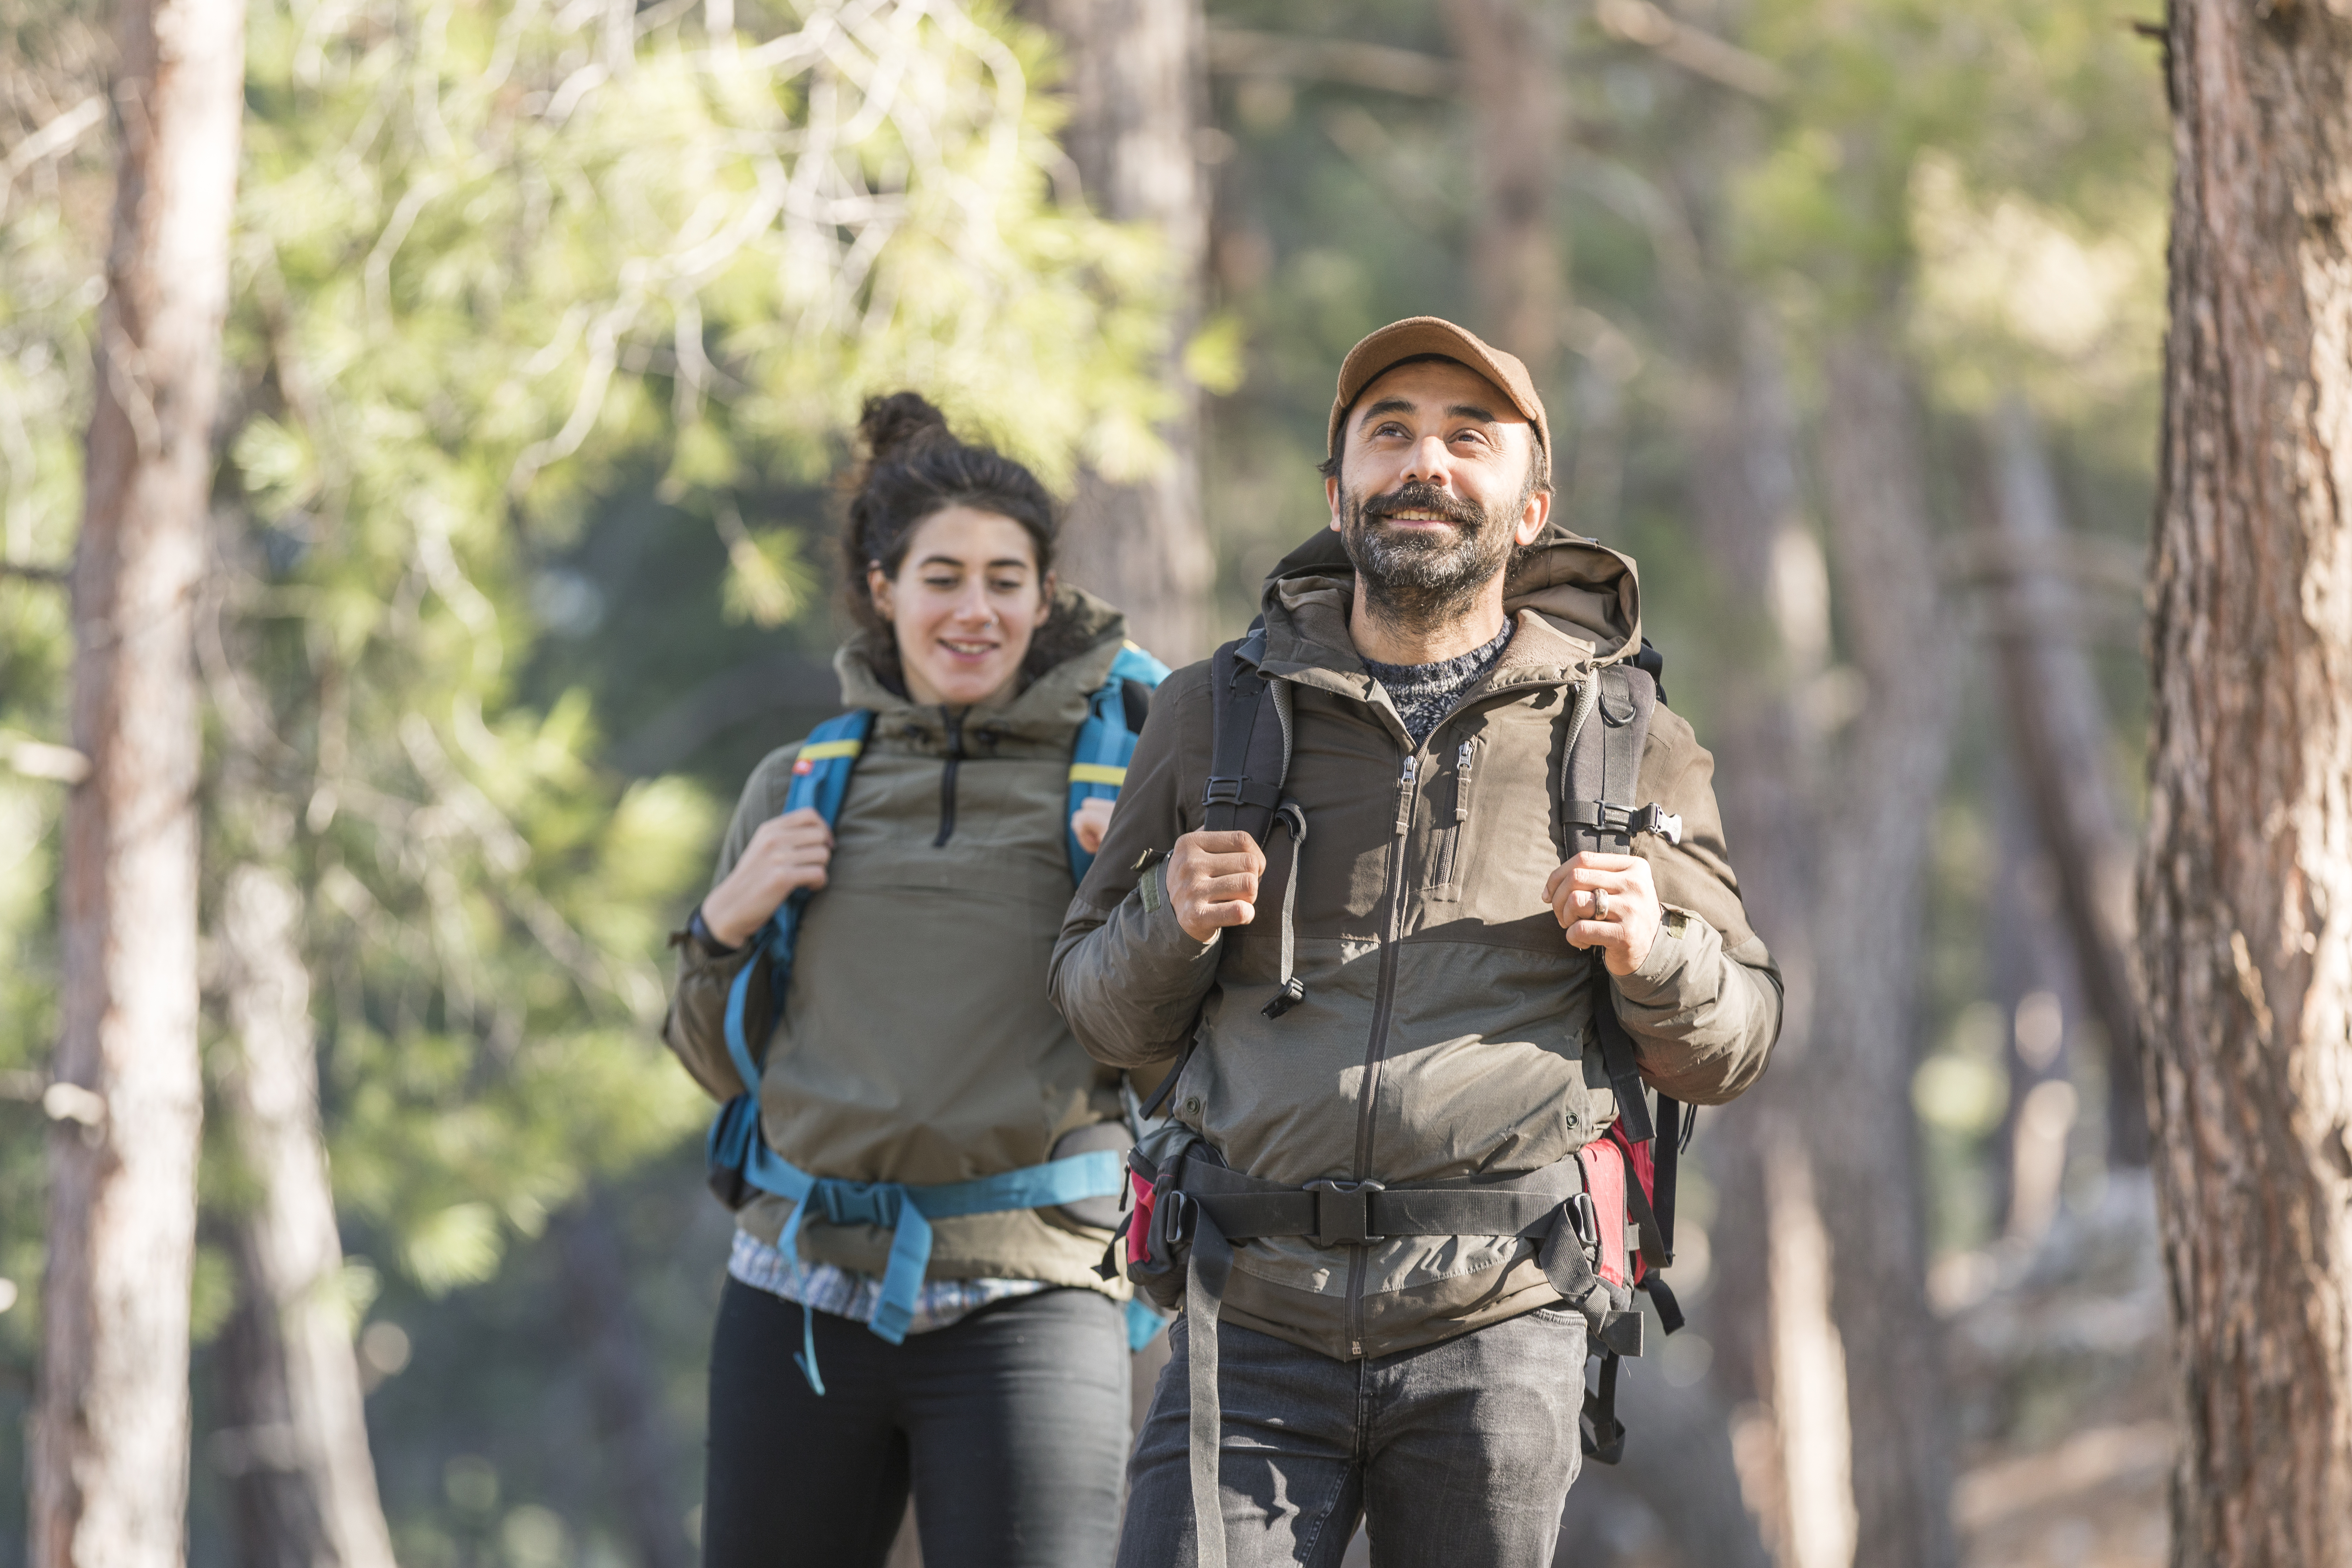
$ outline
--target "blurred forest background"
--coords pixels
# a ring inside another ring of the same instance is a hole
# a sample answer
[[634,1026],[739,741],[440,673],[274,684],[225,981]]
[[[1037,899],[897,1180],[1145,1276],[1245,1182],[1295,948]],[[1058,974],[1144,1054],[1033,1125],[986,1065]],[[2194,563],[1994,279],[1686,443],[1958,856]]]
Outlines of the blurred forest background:
[[[700,1184],[701,1099],[656,1041],[670,931],[703,889],[719,826],[751,764],[835,708],[831,476],[862,395],[915,385],[1074,497],[1068,574],[1130,605],[1155,651],[1181,662],[1246,623],[1264,571],[1325,518],[1316,464],[1339,359],[1370,327],[1423,311],[1463,319],[1530,363],[1559,431],[1560,515],[1639,560],[1671,698],[1710,746],[1753,916],[1792,982],[1781,1061],[1748,1101],[1700,1118],[1675,1280],[1694,1325],[1631,1369],[1632,1453],[1579,1485],[1559,1560],[1582,1565],[2157,1563],[2172,1434],[2130,973],[2129,871],[2147,742],[2139,582],[2155,487],[2168,161],[2159,47],[2111,0],[253,0],[218,473],[202,613],[205,1123],[196,1280],[192,1562],[281,1563],[300,1407],[269,1371],[304,1331],[353,1347],[383,1520],[409,1568],[674,1567],[694,1561],[705,1355],[730,1222]],[[24,1441],[37,1363],[47,1139],[72,1135],[77,1104],[49,1083],[70,629],[66,601],[113,172],[106,16],[68,0],[0,1],[0,1565],[25,1563]],[[331,1158],[334,1234],[300,1233],[302,1152],[320,1131]]]

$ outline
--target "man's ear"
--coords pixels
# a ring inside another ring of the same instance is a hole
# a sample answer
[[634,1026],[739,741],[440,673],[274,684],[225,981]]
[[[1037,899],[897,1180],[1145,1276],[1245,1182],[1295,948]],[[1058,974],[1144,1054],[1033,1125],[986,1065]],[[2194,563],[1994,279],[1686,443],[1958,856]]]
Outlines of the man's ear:
[[1337,476],[1326,478],[1327,506],[1329,515],[1328,527],[1335,531],[1343,531],[1340,512],[1340,482]]
[[1549,490],[1537,490],[1530,495],[1514,533],[1515,542],[1520,548],[1530,545],[1542,535],[1547,526],[1553,496]]

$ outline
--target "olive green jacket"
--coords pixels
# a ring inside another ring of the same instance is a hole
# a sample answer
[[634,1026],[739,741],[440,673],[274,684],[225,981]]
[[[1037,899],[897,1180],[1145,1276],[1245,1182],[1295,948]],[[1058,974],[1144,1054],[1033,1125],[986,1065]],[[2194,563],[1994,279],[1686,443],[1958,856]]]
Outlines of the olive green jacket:
[[[1099,600],[1066,587],[1057,611],[1094,634],[1081,653],[1044,673],[1003,707],[972,709],[961,722],[966,754],[955,770],[952,829],[940,844],[948,742],[943,711],[916,706],[882,685],[861,643],[837,656],[845,705],[877,713],[838,819],[826,886],[806,904],[782,1018],[765,1049],[760,1089],[761,1123],[771,1148],[812,1175],[934,1185],[1043,1163],[1063,1134],[1119,1114],[1118,1070],[1090,1060],[1045,995],[1046,966],[1073,885],[1066,843],[1067,775],[1076,735],[1124,639],[1124,619]],[[929,1279],[1021,1278],[1126,1294],[1093,1272],[1109,1237],[1048,1208],[937,1219]],[[742,1091],[722,1033],[728,991],[750,951],[719,955],[687,940],[664,1037],[697,1080],[718,1099]],[[760,825],[782,810],[798,746],[769,754],[746,784],[719,858],[717,880],[726,877]],[[810,1221],[799,1232],[803,1258],[878,1276],[887,1265],[887,1232]],[[740,1224],[772,1245],[793,1206],[762,1193],[740,1213]],[[749,1014],[761,1025],[772,1012],[764,973],[754,977]]]
[[[1656,708],[1630,806],[1657,803],[1684,818],[1683,843],[1637,839],[1668,914],[1638,971],[1615,982],[1567,941],[1542,891],[1567,851],[1553,805],[1553,777],[1577,684],[1640,648],[1637,576],[1631,560],[1558,530],[1514,571],[1506,596],[1516,631],[1498,662],[1417,748],[1356,653],[1349,631],[1352,574],[1334,542],[1309,542],[1268,580],[1263,673],[1290,687],[1294,753],[1283,794],[1305,808],[1304,852],[1273,834],[1255,922],[1196,942],[1177,923],[1165,892],[1165,863],[1136,867],[1201,825],[1212,746],[1207,665],[1177,671],[1156,697],[1105,846],[1072,905],[1053,960],[1052,994],[1095,1057],[1118,1066],[1165,1060],[1199,1040],[1173,1093],[1173,1110],[1234,1168],[1281,1184],[1371,1179],[1391,1185],[1552,1166],[1602,1132],[1616,1112],[1598,1049],[1595,1008],[1612,1006],[1636,1042],[1647,1080],[1686,1102],[1717,1104],[1756,1081],[1779,1031],[1779,973],[1744,918],[1711,785],[1712,761],[1679,715]],[[1337,1357],[1377,1356],[1439,1340],[1559,1300],[1521,1237],[1416,1237],[1321,1249],[1307,1238],[1262,1238],[1238,1245],[1223,1310],[1234,1321]],[[1293,853],[1301,853],[1293,916],[1304,1001],[1276,1019],[1260,1011],[1277,989],[1281,906]]]

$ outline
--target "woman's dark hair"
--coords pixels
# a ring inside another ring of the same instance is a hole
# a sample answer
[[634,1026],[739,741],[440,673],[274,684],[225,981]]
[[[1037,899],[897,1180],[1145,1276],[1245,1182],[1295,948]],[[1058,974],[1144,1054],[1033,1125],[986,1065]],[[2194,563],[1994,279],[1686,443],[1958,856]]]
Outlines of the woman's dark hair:
[[[943,509],[961,505],[999,514],[1017,522],[1030,537],[1040,583],[1052,567],[1056,520],[1053,499],[1029,468],[989,447],[963,442],[949,429],[944,414],[916,392],[905,391],[866,400],[858,426],[868,459],[848,477],[849,497],[842,536],[845,596],[851,617],[869,635],[878,672],[893,686],[902,685],[893,628],[875,605],[867,579],[868,565],[876,564],[895,580],[920,523]],[[1023,669],[1030,679],[1076,651],[1058,625],[1066,618],[1057,612],[1035,635]]]

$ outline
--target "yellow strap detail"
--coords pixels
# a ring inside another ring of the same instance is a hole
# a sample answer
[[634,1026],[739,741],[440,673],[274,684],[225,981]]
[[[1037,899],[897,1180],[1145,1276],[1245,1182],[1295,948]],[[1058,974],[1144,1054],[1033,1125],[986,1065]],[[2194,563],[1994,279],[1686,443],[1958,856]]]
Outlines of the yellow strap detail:
[[862,742],[855,738],[806,743],[800,749],[797,761],[819,761],[838,758],[855,758],[862,750]]
[[1123,786],[1127,772],[1126,767],[1097,764],[1074,763],[1069,770],[1068,778],[1072,784],[1107,784],[1115,787]]

